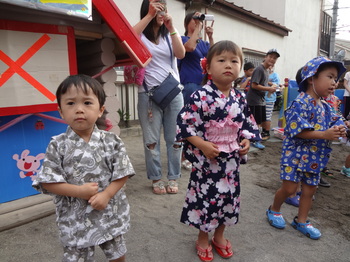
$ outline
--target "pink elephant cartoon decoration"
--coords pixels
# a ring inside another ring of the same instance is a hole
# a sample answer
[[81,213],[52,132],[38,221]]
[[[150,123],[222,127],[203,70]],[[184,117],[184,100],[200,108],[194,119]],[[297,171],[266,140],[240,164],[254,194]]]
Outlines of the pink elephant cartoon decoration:
[[40,160],[44,159],[45,155],[44,153],[41,153],[36,156],[33,156],[29,155],[30,151],[26,149],[21,153],[21,157],[20,159],[18,154],[14,154],[12,158],[17,161],[17,167],[21,170],[19,174],[21,178],[30,177],[32,181],[33,180],[35,179],[36,175],[36,174],[39,170],[41,164]]

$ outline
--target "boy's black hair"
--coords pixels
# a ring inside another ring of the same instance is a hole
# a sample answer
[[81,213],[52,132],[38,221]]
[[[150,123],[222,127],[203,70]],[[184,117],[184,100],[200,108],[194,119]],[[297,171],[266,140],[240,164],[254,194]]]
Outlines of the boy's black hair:
[[58,102],[59,107],[61,106],[60,101],[61,103],[61,96],[67,92],[70,87],[74,86],[80,89],[85,93],[83,94],[87,94],[89,89],[91,88],[93,92],[97,97],[99,102],[100,108],[104,105],[106,99],[106,95],[102,86],[97,80],[89,76],[81,74],[77,74],[79,75],[73,75],[69,76],[64,80],[62,82],[59,86],[56,92],[57,104]]
[[254,64],[252,62],[248,62],[244,64],[243,70],[246,71],[252,68],[255,68]]
[[300,85],[298,84],[302,81],[301,72],[303,69],[303,67],[301,67],[297,72],[295,77],[296,79],[297,84]]

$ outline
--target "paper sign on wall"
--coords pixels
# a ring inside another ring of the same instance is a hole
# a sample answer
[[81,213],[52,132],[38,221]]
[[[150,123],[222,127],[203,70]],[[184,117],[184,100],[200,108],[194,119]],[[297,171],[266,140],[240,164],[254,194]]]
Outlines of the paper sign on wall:
[[35,0],[37,1],[29,0],[0,0],[0,2],[8,3],[14,5],[22,6],[28,8],[36,9],[44,11],[64,14],[81,17],[87,19],[92,20],[92,0]]
[[[8,115],[41,112],[57,110],[55,92],[59,84],[69,75],[76,72],[75,49],[73,31],[65,27],[6,21],[8,20],[0,20],[0,54],[0,115]],[[18,23],[22,23],[22,29],[17,28]],[[24,31],[25,27],[32,31]],[[68,34],[72,34],[71,38]]]

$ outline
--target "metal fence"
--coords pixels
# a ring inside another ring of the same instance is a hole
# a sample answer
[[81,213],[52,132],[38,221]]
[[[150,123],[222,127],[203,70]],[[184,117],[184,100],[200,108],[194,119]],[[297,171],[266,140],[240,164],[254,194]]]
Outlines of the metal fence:
[[130,121],[134,120],[138,120],[137,104],[138,102],[138,88],[136,85],[130,84],[125,84],[117,83],[117,96],[120,101],[121,105],[121,110],[127,114],[129,115],[129,119]]
[[121,107],[120,110],[125,113],[129,115],[129,121],[138,120],[137,104],[138,102],[138,86],[133,84],[125,84],[124,81],[124,68],[122,67],[116,67],[115,69],[117,73],[116,85],[117,87],[117,96],[120,102]]

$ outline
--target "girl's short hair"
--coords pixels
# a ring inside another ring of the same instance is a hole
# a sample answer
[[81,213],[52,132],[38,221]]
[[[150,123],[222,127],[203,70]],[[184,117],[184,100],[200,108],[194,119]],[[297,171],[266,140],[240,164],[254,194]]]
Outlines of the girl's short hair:
[[[242,69],[243,58],[243,54],[241,48],[233,42],[228,40],[224,40],[216,43],[212,46],[210,48],[207,55],[207,65],[211,65],[210,64],[212,60],[215,55],[219,55],[224,52],[227,51],[227,52],[231,52],[239,57],[241,63],[240,65],[240,69]],[[202,85],[206,84],[208,80],[208,74],[205,74],[202,81]]]
[[185,31],[184,35],[187,36],[188,34],[188,26],[191,21],[192,20],[194,15],[196,12],[197,11],[189,13],[185,16],[184,23]]
[[[163,24],[160,28],[158,35],[154,35],[153,25],[156,23],[156,18],[155,16],[149,24],[148,22],[148,24],[144,30],[143,33],[149,41],[154,42],[156,42],[156,39],[160,36],[162,36],[164,38],[169,32],[165,25]],[[148,14],[150,1],[148,0],[143,0],[140,11],[140,18],[142,19]],[[162,1],[166,3],[166,1],[164,0]]]
[[106,99],[106,95],[102,86],[97,80],[89,76],[81,74],[77,74],[79,75],[73,75],[69,76],[64,80],[62,82],[58,87],[56,93],[57,102],[60,108],[61,104],[60,105],[62,95],[66,93],[72,86],[74,86],[78,89],[80,89],[85,93],[83,94],[88,94],[88,90],[91,89],[98,99],[100,107],[101,108],[104,104]]

